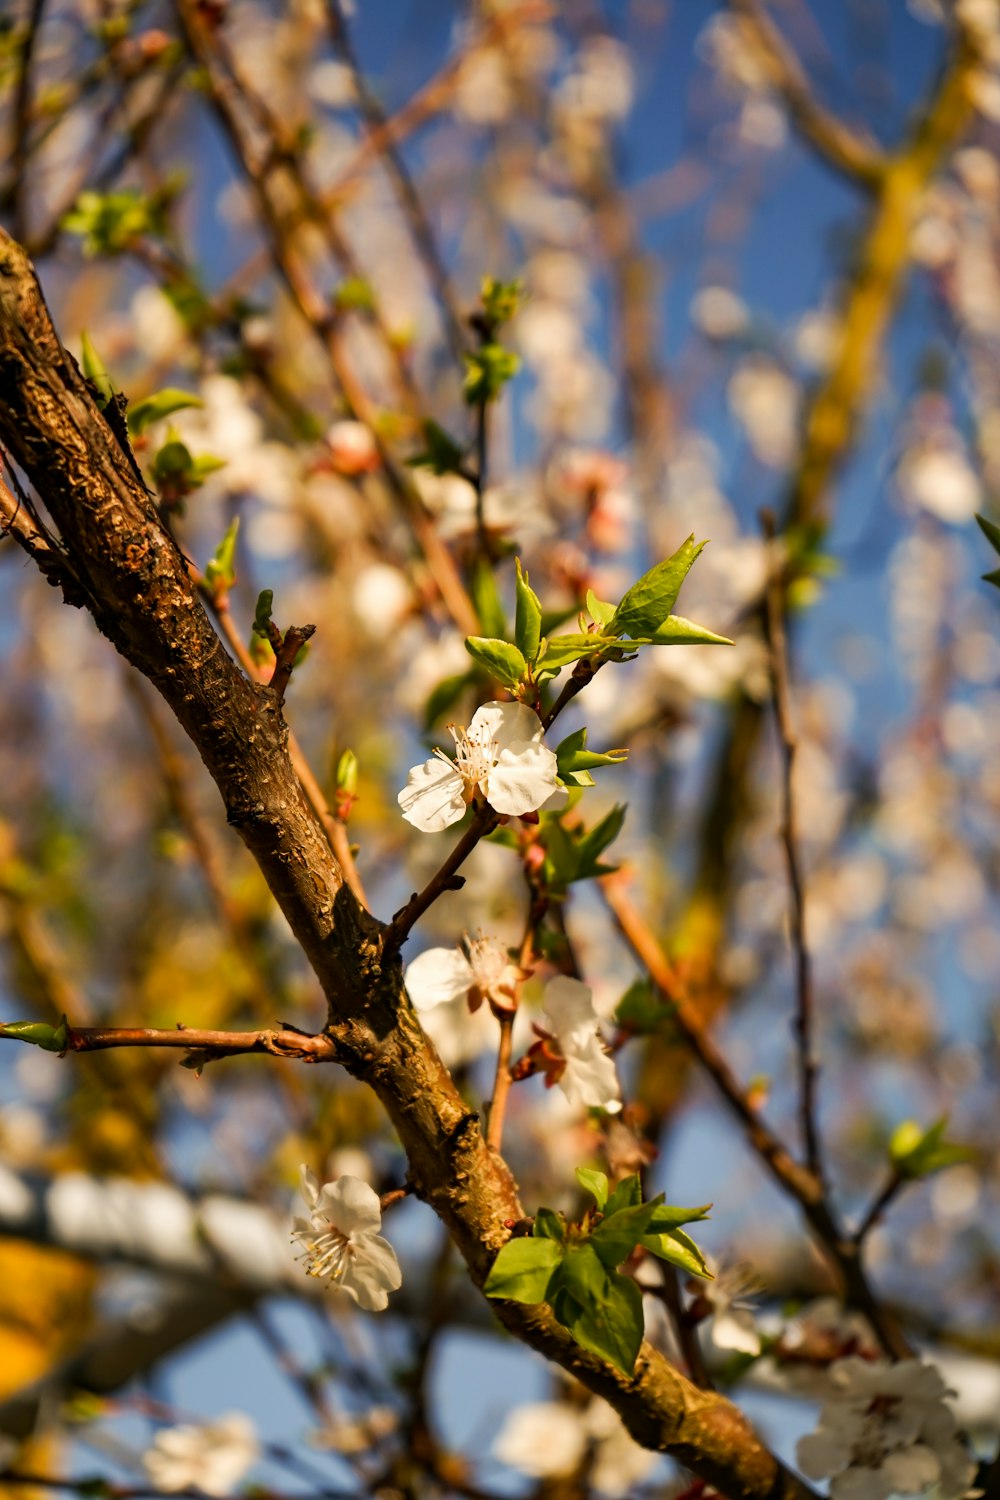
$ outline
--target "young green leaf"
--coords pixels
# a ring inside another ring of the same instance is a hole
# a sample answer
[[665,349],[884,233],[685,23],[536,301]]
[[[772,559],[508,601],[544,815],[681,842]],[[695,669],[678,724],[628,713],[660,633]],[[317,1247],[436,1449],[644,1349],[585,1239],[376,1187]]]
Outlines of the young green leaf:
[[708,644],[734,645],[732,640],[711,631],[706,628],[679,616],[670,614],[656,630],[649,635],[632,638],[635,645]]
[[538,671],[550,676],[572,662],[597,655],[604,649],[617,647],[621,644],[615,637],[588,633],[569,633],[549,639],[537,664]]
[[566,1228],[562,1216],[550,1209],[541,1206],[536,1213],[533,1229],[533,1236],[537,1238],[548,1238],[561,1242],[565,1242],[566,1236]]
[[506,640],[509,636],[505,612],[499,592],[493,567],[486,558],[478,557],[470,581],[470,593],[478,618],[482,635],[487,637]]
[[587,730],[585,726],[569,736],[560,743],[556,751],[560,778],[576,772],[619,763],[627,759],[628,753],[627,749],[618,749],[603,753],[586,751]]
[[210,590],[219,589],[229,591],[235,583],[235,549],[240,520],[237,516],[231,523],[224,536],[205,568],[205,580]]
[[690,1222],[700,1221],[708,1218],[713,1205],[709,1203],[698,1206],[688,1207],[659,1203],[650,1225],[650,1233],[664,1232]]
[[634,637],[650,637],[663,623],[672,611],[684,579],[706,543],[696,543],[692,534],[671,557],[657,564],[639,579],[626,593],[619,604],[608,627],[609,633]]
[[7,1037],[35,1045],[47,1051],[61,1053],[66,1050],[68,1042],[68,1028],[65,1016],[58,1027],[43,1022],[12,1022],[0,1024],[0,1037]]
[[588,589],[586,596],[586,607],[593,621],[601,628],[609,626],[616,613],[616,605],[598,599],[593,590]]
[[690,1273],[706,1279],[713,1279],[702,1253],[694,1242],[682,1229],[674,1228],[646,1234],[639,1240],[642,1246],[656,1256]]
[[607,1215],[593,1231],[586,1242],[592,1246],[607,1269],[614,1269],[625,1260],[649,1229],[650,1223],[661,1200],[657,1199],[647,1203],[639,1203],[631,1207],[626,1207]]
[[604,1209],[606,1216],[614,1215],[625,1209],[629,1209],[638,1206],[642,1203],[642,1187],[639,1175],[635,1173],[624,1178],[617,1184]]
[[423,421],[422,427],[425,446],[423,450],[407,460],[409,467],[429,467],[435,474],[461,473],[463,466],[463,450],[440,425],[431,419]]
[[467,368],[463,386],[465,400],[470,407],[484,405],[497,399],[505,383],[512,379],[520,367],[520,360],[518,356],[497,342],[491,341],[483,344],[476,352],[464,354]]
[[914,1120],[903,1121],[894,1131],[889,1143],[889,1156],[898,1173],[909,1180],[927,1176],[946,1167],[968,1160],[971,1154],[967,1148],[944,1139],[948,1123],[947,1116],[942,1116],[926,1129]]
[[582,1347],[606,1360],[627,1375],[632,1373],[643,1336],[644,1326],[641,1291],[633,1280],[605,1267],[592,1247],[586,1243],[567,1253],[553,1280],[550,1298],[554,1313]]
[[116,389],[104,364],[86,331],[81,333],[81,364],[84,375],[96,388],[99,394],[97,403],[102,410],[109,400],[114,396]]
[[271,622],[273,603],[273,589],[263,589],[258,596],[252,630],[254,634],[265,639],[269,639],[269,629]]
[[527,674],[528,665],[518,648],[507,641],[482,637],[467,637],[465,643],[467,652],[498,681],[509,687],[517,687]]
[[128,413],[128,427],[133,436],[139,437],[154,423],[182,409],[203,407],[204,403],[200,397],[193,393],[174,388],[166,388],[138,402]]
[[542,611],[540,601],[530,586],[527,575],[523,572],[519,558],[515,558],[515,587],[516,595],[515,640],[518,647],[529,663],[534,663],[538,655],[540,643]]
[[599,1209],[603,1210],[608,1200],[609,1192],[609,1182],[607,1176],[600,1170],[578,1166],[575,1170],[575,1175],[581,1187],[587,1192],[593,1196]]
[[492,1266],[484,1286],[485,1295],[525,1303],[540,1303],[546,1299],[553,1272],[562,1260],[564,1253],[563,1246],[555,1239],[547,1237],[513,1238],[503,1246]]

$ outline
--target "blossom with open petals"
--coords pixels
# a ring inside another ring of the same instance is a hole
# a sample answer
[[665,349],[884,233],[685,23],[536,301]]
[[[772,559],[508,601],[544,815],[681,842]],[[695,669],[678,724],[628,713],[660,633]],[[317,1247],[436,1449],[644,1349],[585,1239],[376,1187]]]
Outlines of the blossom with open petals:
[[517,702],[491,702],[478,708],[468,728],[449,726],[457,750],[454,762],[437,748],[430,759],[409,771],[407,784],[397,797],[405,820],[422,831],[437,832],[460,820],[477,791],[502,815],[517,816],[538,809],[558,788],[556,755],[542,743],[543,729],[537,713]]
[[407,967],[405,981],[410,998],[416,1010],[425,1012],[444,1003],[466,1001],[471,1011],[476,1011],[485,999],[495,1012],[512,1012],[516,1007],[516,987],[524,973],[510,958],[505,948],[494,938],[480,936],[474,939],[466,937],[460,948],[431,948],[420,954]]
[[301,1169],[302,1192],[310,1210],[309,1220],[295,1218],[292,1239],[303,1244],[302,1256],[308,1275],[321,1277],[348,1293],[362,1307],[373,1312],[387,1307],[388,1293],[399,1288],[402,1278],[394,1249],[378,1232],[381,1227],[381,1208],[378,1196],[367,1183],[347,1175],[320,1187],[317,1179],[304,1165]]
[[533,1072],[544,1072],[547,1086],[557,1084],[572,1104],[603,1109],[609,1113],[620,1112],[622,1105],[615,1065],[605,1048],[589,987],[568,976],[558,976],[547,983],[543,997],[546,1027],[534,1027],[540,1038],[520,1064],[517,1076],[528,1076]]
[[944,1500],[963,1495],[971,1483],[977,1467],[957,1435],[955,1416],[946,1403],[948,1392],[936,1367],[912,1358],[889,1366],[852,1356],[834,1362],[828,1371],[832,1390],[825,1401],[817,1429],[798,1441],[797,1456],[802,1471],[813,1480],[831,1475],[831,1500],[886,1500],[891,1494],[918,1494],[933,1486]]
[[244,1413],[232,1412],[210,1424],[200,1425],[187,1424],[160,1429],[142,1461],[156,1489],[169,1493],[191,1489],[213,1496],[229,1495],[260,1455],[260,1447],[252,1421]]

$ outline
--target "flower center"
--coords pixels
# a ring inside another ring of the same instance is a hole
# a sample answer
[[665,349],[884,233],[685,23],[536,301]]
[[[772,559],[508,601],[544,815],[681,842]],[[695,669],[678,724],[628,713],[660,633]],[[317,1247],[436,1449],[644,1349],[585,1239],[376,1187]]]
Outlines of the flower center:
[[[482,783],[499,761],[499,753],[495,742],[485,729],[477,733],[449,724],[449,730],[455,742],[456,754],[454,767],[467,785],[471,787]],[[434,752],[443,759],[447,759],[440,750]]]
[[298,1258],[305,1261],[307,1274],[320,1278],[341,1279],[351,1258],[352,1250],[350,1239],[329,1222],[324,1231],[297,1231],[293,1236],[301,1239],[306,1247]]

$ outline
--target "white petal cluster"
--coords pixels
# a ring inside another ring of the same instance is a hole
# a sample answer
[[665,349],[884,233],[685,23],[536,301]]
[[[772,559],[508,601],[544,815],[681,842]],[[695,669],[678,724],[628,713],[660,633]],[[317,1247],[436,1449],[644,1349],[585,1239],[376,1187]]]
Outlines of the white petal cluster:
[[583,1413],[555,1400],[521,1405],[509,1413],[494,1443],[493,1453],[503,1462],[536,1479],[557,1479],[578,1472],[590,1449],[593,1459],[588,1478],[590,1488],[611,1495],[624,1495],[645,1478],[660,1456],[633,1441],[615,1411],[602,1400],[593,1400]]
[[831,1500],[885,1500],[892,1494],[919,1494],[934,1485],[941,1500],[962,1496],[971,1483],[977,1467],[956,1435],[956,1420],[945,1399],[949,1393],[936,1367],[914,1359],[890,1365],[853,1356],[833,1362],[828,1373],[832,1390],[823,1407],[817,1430],[798,1441],[798,1463],[809,1479],[830,1478]]
[[492,702],[479,707],[467,729],[448,726],[455,742],[454,762],[438,749],[429,760],[409,770],[407,784],[397,797],[404,819],[423,832],[438,832],[460,820],[477,790],[501,815],[518,816],[537,809],[558,789],[556,755],[542,743],[543,729],[537,714],[525,705],[513,702]]
[[591,988],[568,976],[556,976],[545,987],[543,1006],[547,1027],[557,1044],[566,1064],[557,1079],[558,1085],[572,1104],[600,1108],[616,1114],[623,1107],[614,1062],[605,1049],[599,1029],[599,1019],[593,1004]]
[[302,1193],[311,1213],[309,1219],[295,1218],[292,1240],[303,1244],[301,1258],[309,1275],[328,1279],[330,1284],[348,1293],[363,1308],[376,1312],[387,1307],[388,1293],[399,1288],[402,1279],[397,1257],[391,1245],[378,1232],[382,1225],[380,1200],[369,1184],[347,1175],[321,1187],[313,1173],[302,1165],[301,1172]]
[[449,1002],[468,1002],[474,1010],[484,999],[496,1009],[511,1010],[521,970],[511,961],[507,952],[496,938],[480,936],[466,939],[462,948],[432,948],[419,955],[407,968],[405,979],[407,991],[415,1008],[422,1013]]
[[162,1429],[143,1458],[144,1466],[157,1490],[170,1493],[191,1488],[212,1496],[224,1496],[231,1493],[247,1471],[258,1459],[261,1451],[252,1421],[243,1413],[232,1412],[207,1425],[183,1425]]

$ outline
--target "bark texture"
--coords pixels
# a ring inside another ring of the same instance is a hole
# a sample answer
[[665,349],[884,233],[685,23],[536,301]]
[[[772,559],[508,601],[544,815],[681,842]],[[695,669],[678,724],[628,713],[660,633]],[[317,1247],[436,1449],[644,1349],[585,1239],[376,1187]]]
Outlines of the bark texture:
[[[222,797],[228,819],[254,857],[321,983],[329,1008],[326,1030],[344,1067],[374,1088],[396,1128],[408,1158],[410,1184],[442,1219],[480,1286],[513,1221],[524,1217],[514,1181],[503,1160],[486,1146],[477,1115],[469,1110],[423,1032],[404,992],[399,957],[383,957],[384,926],[362,909],[344,879],[289,760],[281,706],[272,690],[250,683],[225,649],[196,593],[185,562],[71,356],[62,348],[27,254],[0,230],[0,439],[30,481],[49,515],[77,591],[114,647],[156,687],[199,752]],[[509,1331],[610,1401],[640,1443],[669,1453],[734,1500],[788,1500],[811,1492],[765,1448],[739,1410],[721,1396],[697,1389],[646,1344],[630,1379],[580,1349],[544,1308],[496,1302],[494,1308]]]

